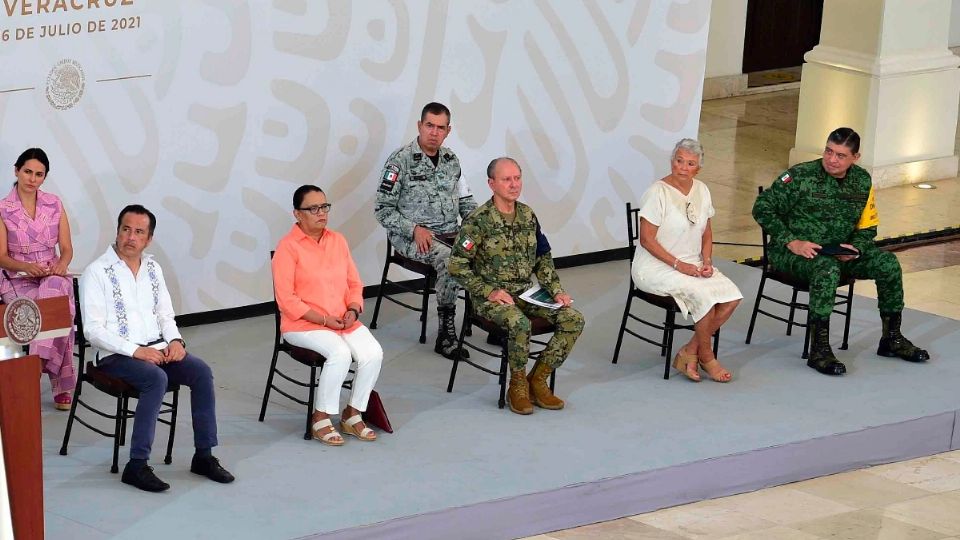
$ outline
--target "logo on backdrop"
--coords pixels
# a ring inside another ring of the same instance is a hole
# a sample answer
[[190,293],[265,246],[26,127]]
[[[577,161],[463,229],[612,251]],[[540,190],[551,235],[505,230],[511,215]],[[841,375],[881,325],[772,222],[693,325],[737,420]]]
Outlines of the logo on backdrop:
[[83,94],[85,86],[85,77],[82,67],[77,61],[70,59],[63,59],[56,64],[48,74],[46,86],[46,96],[51,106],[59,110],[66,110],[72,108],[79,101]]
[[37,305],[31,298],[19,297],[8,304],[3,317],[3,327],[11,341],[19,345],[30,343],[39,333],[42,322],[40,310]]

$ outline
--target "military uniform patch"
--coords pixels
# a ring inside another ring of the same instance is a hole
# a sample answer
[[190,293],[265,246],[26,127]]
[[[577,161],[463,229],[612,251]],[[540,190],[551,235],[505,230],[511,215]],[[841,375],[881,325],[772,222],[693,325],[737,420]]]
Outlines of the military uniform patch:
[[475,245],[473,241],[469,238],[467,237],[462,241],[461,245],[465,250],[470,251]]
[[379,190],[384,193],[390,193],[399,178],[400,167],[392,162],[385,165]]
[[788,183],[792,182],[792,178],[788,172],[785,173],[779,177],[779,180],[783,183]]

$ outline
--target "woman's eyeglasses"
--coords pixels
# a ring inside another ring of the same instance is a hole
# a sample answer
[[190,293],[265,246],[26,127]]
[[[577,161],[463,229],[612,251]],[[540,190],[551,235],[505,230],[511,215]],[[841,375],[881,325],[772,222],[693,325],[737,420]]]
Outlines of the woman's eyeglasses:
[[298,210],[305,212],[309,212],[310,214],[317,215],[321,213],[325,214],[329,213],[333,204],[327,203],[320,205],[315,205],[307,207],[298,208]]

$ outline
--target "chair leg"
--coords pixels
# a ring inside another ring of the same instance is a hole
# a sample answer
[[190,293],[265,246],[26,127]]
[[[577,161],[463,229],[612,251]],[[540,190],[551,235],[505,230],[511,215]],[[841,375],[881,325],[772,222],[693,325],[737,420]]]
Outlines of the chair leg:
[[556,369],[555,369],[551,371],[551,373],[549,383],[550,388],[551,392],[555,392],[555,387]]
[[507,374],[509,368],[508,363],[507,348],[505,343],[502,348],[500,369],[499,374],[499,379],[500,391],[498,404],[498,408],[503,409],[505,405],[506,384]]
[[275,371],[279,353],[279,344],[275,343],[273,355],[266,385],[264,392],[261,409],[259,416],[259,421],[263,422],[270,392],[272,388]]
[[315,395],[318,384],[317,379],[317,370],[316,366],[311,366],[310,371],[310,384],[308,392],[307,408],[306,423],[304,436],[304,440],[312,440],[312,423],[311,423],[314,406]]
[[467,331],[470,326],[470,318],[469,314],[465,312],[463,315],[463,321],[461,326],[461,330],[458,342],[458,347],[453,362],[447,388],[448,393],[452,392],[453,387],[459,362],[462,355],[464,339]]
[[430,275],[426,275],[423,280],[423,287],[421,307],[421,333],[418,341],[422,344],[426,343],[426,338],[428,314],[429,298],[432,280]]
[[172,398],[170,414],[170,421],[168,441],[164,463],[168,465],[172,463],[172,452],[174,443],[178,411],[179,393],[179,388],[172,391]]
[[719,342],[720,336],[720,331],[719,327],[715,333],[714,332],[713,339],[713,351],[714,357],[718,357]]
[[801,358],[803,359],[807,359],[809,354],[810,332],[810,313],[807,309],[806,325],[804,335],[804,340],[802,353]]
[[793,288],[789,314],[786,335],[790,337],[794,324],[796,307],[797,303],[798,290],[795,288]]
[[76,414],[77,404],[81,397],[84,375],[80,374],[77,379],[77,385],[74,391],[73,400],[61,447],[59,453],[64,456],[68,454],[68,444],[73,424]]
[[849,333],[851,321],[852,305],[854,284],[852,281],[848,288],[848,293],[844,327],[843,340],[840,347],[841,350],[848,350],[848,345]]
[[664,380],[669,380],[670,370],[670,364],[672,351],[675,323],[675,312],[671,310],[667,310],[664,325],[664,338],[661,347],[664,352],[665,359],[664,368]]
[[745,344],[750,344],[757,316],[759,312],[759,306],[763,293],[766,279],[766,275],[762,275],[755,301],[745,341]]
[[115,474],[119,472],[118,463],[118,459],[120,443],[121,439],[122,419],[125,412],[123,405],[123,396],[117,396],[115,426],[113,440],[113,450],[112,463],[110,471]]
[[379,287],[374,311],[369,328],[372,329],[377,329],[377,322],[387,280],[390,263],[390,250],[388,247],[388,253],[385,262]]
[[124,395],[122,399],[122,405],[123,413],[121,421],[120,440],[120,446],[126,446],[126,441],[127,423],[129,411],[129,396]]
[[626,324],[632,302],[633,297],[632,286],[628,294],[624,312],[622,318],[614,353],[612,361],[613,365],[617,363],[623,339]]

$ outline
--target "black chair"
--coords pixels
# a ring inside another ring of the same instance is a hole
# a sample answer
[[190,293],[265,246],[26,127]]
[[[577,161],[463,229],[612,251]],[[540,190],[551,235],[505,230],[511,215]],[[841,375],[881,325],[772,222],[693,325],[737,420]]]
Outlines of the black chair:
[[[425,344],[427,327],[429,295],[435,293],[434,287],[437,277],[436,272],[430,264],[410,259],[398,253],[387,240],[387,252],[374,310],[370,326],[371,329],[376,329],[382,300],[386,299],[403,307],[420,313],[421,331],[419,342]],[[396,264],[423,277],[411,285],[407,283],[391,281],[388,277],[391,264]],[[410,293],[421,295],[421,303],[419,307],[404,302],[394,297],[394,294]]]
[[[793,326],[804,328],[805,332],[802,354],[803,359],[808,358],[809,344],[809,302],[798,301],[798,295],[802,292],[809,295],[809,283],[772,267],[768,257],[768,248],[770,241],[770,236],[761,227],[762,241],[762,274],[746,338],[744,343],[750,344],[758,313],[777,320],[787,324],[786,335],[791,335]],[[845,316],[843,339],[839,349],[844,350],[848,349],[848,342],[852,308],[852,303],[855,279],[851,277],[841,275],[839,288],[847,286],[847,293],[837,292],[833,312]],[[765,294],[765,286],[768,278],[793,288],[791,298],[788,302]],[[789,309],[787,318],[760,308],[760,300],[768,300]],[[808,312],[804,323],[797,322],[795,317],[798,310]],[[764,189],[761,185],[758,189],[758,194],[762,193]],[[837,306],[846,306],[846,310],[838,310]]]
[[[274,296],[275,339],[270,369],[267,380],[258,421],[263,422],[271,390],[275,390],[285,397],[301,405],[306,407],[306,418],[304,440],[312,440],[312,425],[311,420],[315,395],[318,384],[318,370],[321,370],[327,358],[313,350],[294,346],[284,341],[280,329],[280,313]],[[277,368],[278,357],[281,351],[297,362],[309,368],[309,380],[296,379],[293,375],[284,372]],[[308,396],[306,400],[301,399],[289,393],[275,384],[274,375],[278,375],[293,385],[308,389]],[[352,388],[352,380],[346,380],[342,388]],[[272,259],[274,254],[272,250],[270,254]]]
[[[694,325],[676,323],[676,316],[681,312],[673,298],[669,296],[662,296],[642,291],[636,287],[631,277],[629,284],[629,291],[621,323],[612,363],[617,364],[621,349],[624,332],[660,348],[660,354],[665,357],[663,379],[669,380],[673,346],[674,334],[677,329],[694,330]],[[639,240],[639,232],[640,222],[639,209],[634,209],[627,201],[626,209],[629,253],[631,262],[636,250],[636,244]],[[645,320],[631,311],[632,302],[634,298],[638,298],[665,311],[665,316],[662,324]],[[636,330],[626,327],[630,319],[660,331],[660,337],[656,340],[642,335]],[[718,352],[719,329],[713,334],[713,352],[716,357]]]
[[[113,451],[111,473],[118,473],[119,448],[126,443],[127,420],[134,417],[134,411],[130,409],[129,399],[139,399],[139,391],[122,380],[106,374],[91,361],[84,365],[86,348],[91,345],[84,338],[82,318],[80,308],[78,279],[73,279],[75,311],[76,350],[74,354],[78,359],[78,368],[83,370],[79,374],[61,448],[60,455],[68,455],[68,445],[74,421],[101,435],[113,439]],[[170,384],[167,389],[167,393],[172,393],[171,399],[163,402],[157,421],[170,427],[164,464],[172,463],[172,451],[174,442],[180,385]],[[108,412],[98,409],[82,399],[82,391],[86,383],[116,399],[115,411]],[[113,421],[113,432],[102,430],[77,415],[78,405],[99,416]]]
[[[505,405],[506,382],[509,371],[507,352],[507,332],[502,328],[491,321],[478,316],[474,313],[470,295],[465,294],[465,311],[458,342],[458,352],[454,359],[447,388],[448,393],[452,392],[459,363],[464,362],[486,373],[497,376],[500,388],[498,407],[502,409]],[[483,348],[466,341],[465,337],[470,335],[469,328],[476,326],[488,332],[488,340],[500,343],[500,347],[498,351]],[[546,319],[534,316],[531,320],[531,345],[545,346],[546,342],[532,339],[533,336],[552,334],[555,330],[555,326]],[[479,364],[471,359],[463,359],[460,353],[464,346],[474,350],[484,355],[500,359],[499,367],[496,371]],[[553,392],[555,385],[556,369],[550,375],[550,388]],[[542,352],[541,350],[530,352],[530,359],[537,360]]]

